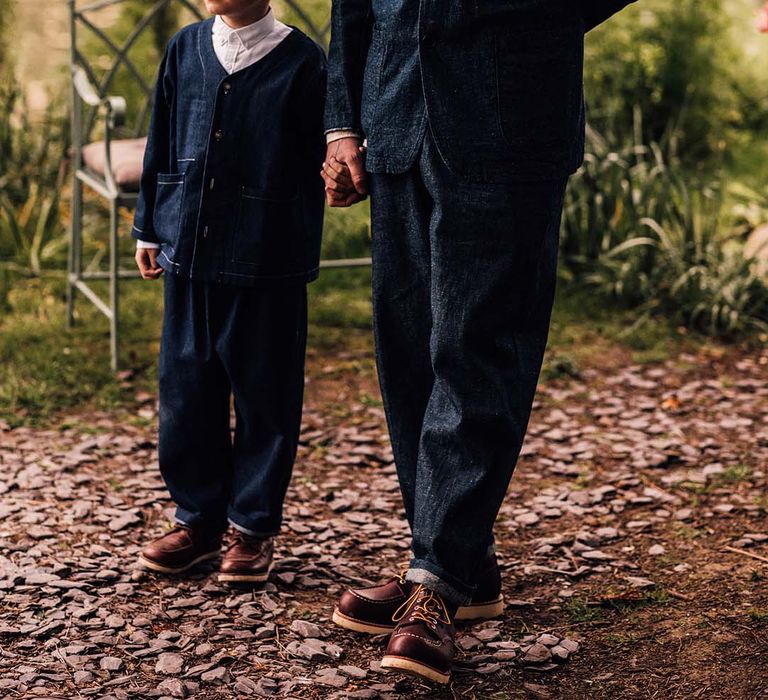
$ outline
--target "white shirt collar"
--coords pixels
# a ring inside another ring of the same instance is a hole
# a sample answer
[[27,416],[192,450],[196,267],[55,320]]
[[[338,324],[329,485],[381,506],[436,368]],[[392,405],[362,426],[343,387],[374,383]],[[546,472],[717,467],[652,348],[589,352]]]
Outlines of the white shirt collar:
[[270,8],[265,16],[259,20],[243,27],[237,29],[233,28],[226,24],[220,15],[215,16],[212,30],[214,41],[218,40],[224,42],[237,40],[244,49],[248,50],[253,48],[262,40],[274,31],[276,22],[272,9]]

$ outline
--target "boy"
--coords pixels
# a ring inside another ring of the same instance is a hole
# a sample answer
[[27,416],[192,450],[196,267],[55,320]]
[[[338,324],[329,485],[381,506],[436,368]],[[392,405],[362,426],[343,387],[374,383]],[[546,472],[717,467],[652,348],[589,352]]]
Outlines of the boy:
[[[268,579],[275,537],[281,525],[283,503],[297,449],[303,395],[306,328],[306,284],[317,277],[324,204],[322,179],[317,176],[325,153],[322,120],[326,60],[321,49],[304,34],[275,20],[268,0],[205,0],[206,8],[216,16],[184,28],[171,39],[160,68],[133,231],[137,244],[136,260],[144,280],[165,275],[164,316],[160,356],[159,465],[176,507],[177,527],[144,547],[139,560],[144,567],[163,573],[179,573],[219,554],[228,522],[236,531],[236,542],[222,557],[219,580],[231,582],[258,582]],[[234,397],[236,420],[234,440],[230,432],[230,396]]]

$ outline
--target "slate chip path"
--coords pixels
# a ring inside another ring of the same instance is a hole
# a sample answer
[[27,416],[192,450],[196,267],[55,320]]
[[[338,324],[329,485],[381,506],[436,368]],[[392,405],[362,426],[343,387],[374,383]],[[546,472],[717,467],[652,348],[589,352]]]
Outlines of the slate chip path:
[[[285,525],[270,582],[253,590],[226,587],[215,580],[215,562],[206,563],[186,577],[167,578],[133,568],[143,540],[161,533],[173,512],[157,470],[153,430],[109,413],[86,413],[67,424],[89,426],[86,434],[66,425],[44,429],[0,427],[0,697],[103,698],[391,698],[434,697],[427,684],[383,672],[378,664],[386,641],[336,629],[329,619],[335,597],[346,587],[365,585],[397,572],[408,558],[409,536],[403,517],[383,412],[375,401],[358,401],[345,383],[364,382],[366,390],[376,391],[371,374],[361,380],[343,357],[336,368],[329,363],[324,393],[313,394],[310,382],[297,470],[287,500]],[[694,563],[670,562],[684,548],[669,541],[669,533],[745,517],[718,544],[767,555],[768,535],[748,519],[761,513],[756,498],[766,493],[768,464],[766,355],[733,361],[728,382],[716,375],[701,377],[676,370],[676,362],[695,364],[698,358],[682,356],[664,365],[632,365],[608,374],[595,370],[541,387],[516,477],[502,509],[496,531],[508,607],[503,619],[459,626],[455,692],[501,691],[512,681],[545,698],[547,680],[576,670],[590,647],[590,630],[574,622],[563,612],[577,601],[587,613],[604,602],[594,593],[605,584],[631,599],[682,583],[697,571]],[[141,411],[154,415],[150,396]]]

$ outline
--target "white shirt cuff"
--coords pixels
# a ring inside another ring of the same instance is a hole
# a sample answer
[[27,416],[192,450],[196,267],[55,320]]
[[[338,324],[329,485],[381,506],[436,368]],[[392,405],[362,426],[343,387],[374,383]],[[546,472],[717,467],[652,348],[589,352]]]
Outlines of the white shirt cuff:
[[333,129],[326,132],[326,143],[329,144],[338,140],[346,138],[355,138],[362,142],[362,138],[360,134],[354,130],[341,128],[343,129]]
[[156,243],[140,240],[136,240],[136,249],[156,249],[160,248],[160,245]]

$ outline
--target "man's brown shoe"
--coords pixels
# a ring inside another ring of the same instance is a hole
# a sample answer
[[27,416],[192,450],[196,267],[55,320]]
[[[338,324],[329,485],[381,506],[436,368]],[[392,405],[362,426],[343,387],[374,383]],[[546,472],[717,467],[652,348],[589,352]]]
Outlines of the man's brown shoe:
[[237,583],[259,583],[267,580],[271,569],[274,549],[274,540],[270,538],[264,539],[251,536],[238,532],[236,542],[226,552],[222,560],[218,580],[222,582]]
[[394,616],[397,626],[391,636],[381,664],[382,668],[393,669],[442,684],[447,684],[450,679],[452,663],[456,652],[455,641],[455,631],[452,619],[452,612],[441,596],[422,585],[418,585],[399,611]]
[[[333,622],[345,628],[353,631],[371,634],[389,634],[394,630],[395,624],[392,618],[398,609],[403,605],[413,592],[415,585],[405,580],[403,573],[381,585],[358,589],[351,589],[344,592],[338,602],[332,617]],[[504,604],[501,592],[501,579],[497,561],[495,557],[489,560],[481,573],[476,591],[470,603],[459,608],[455,616],[456,620],[486,619],[498,616],[503,612]]]
[[139,563],[144,567],[153,571],[168,574],[177,574],[186,571],[200,562],[214,558],[220,554],[222,537],[220,533],[213,534],[204,530],[183,525],[177,525],[168,533],[152,541],[144,547],[139,557]]

